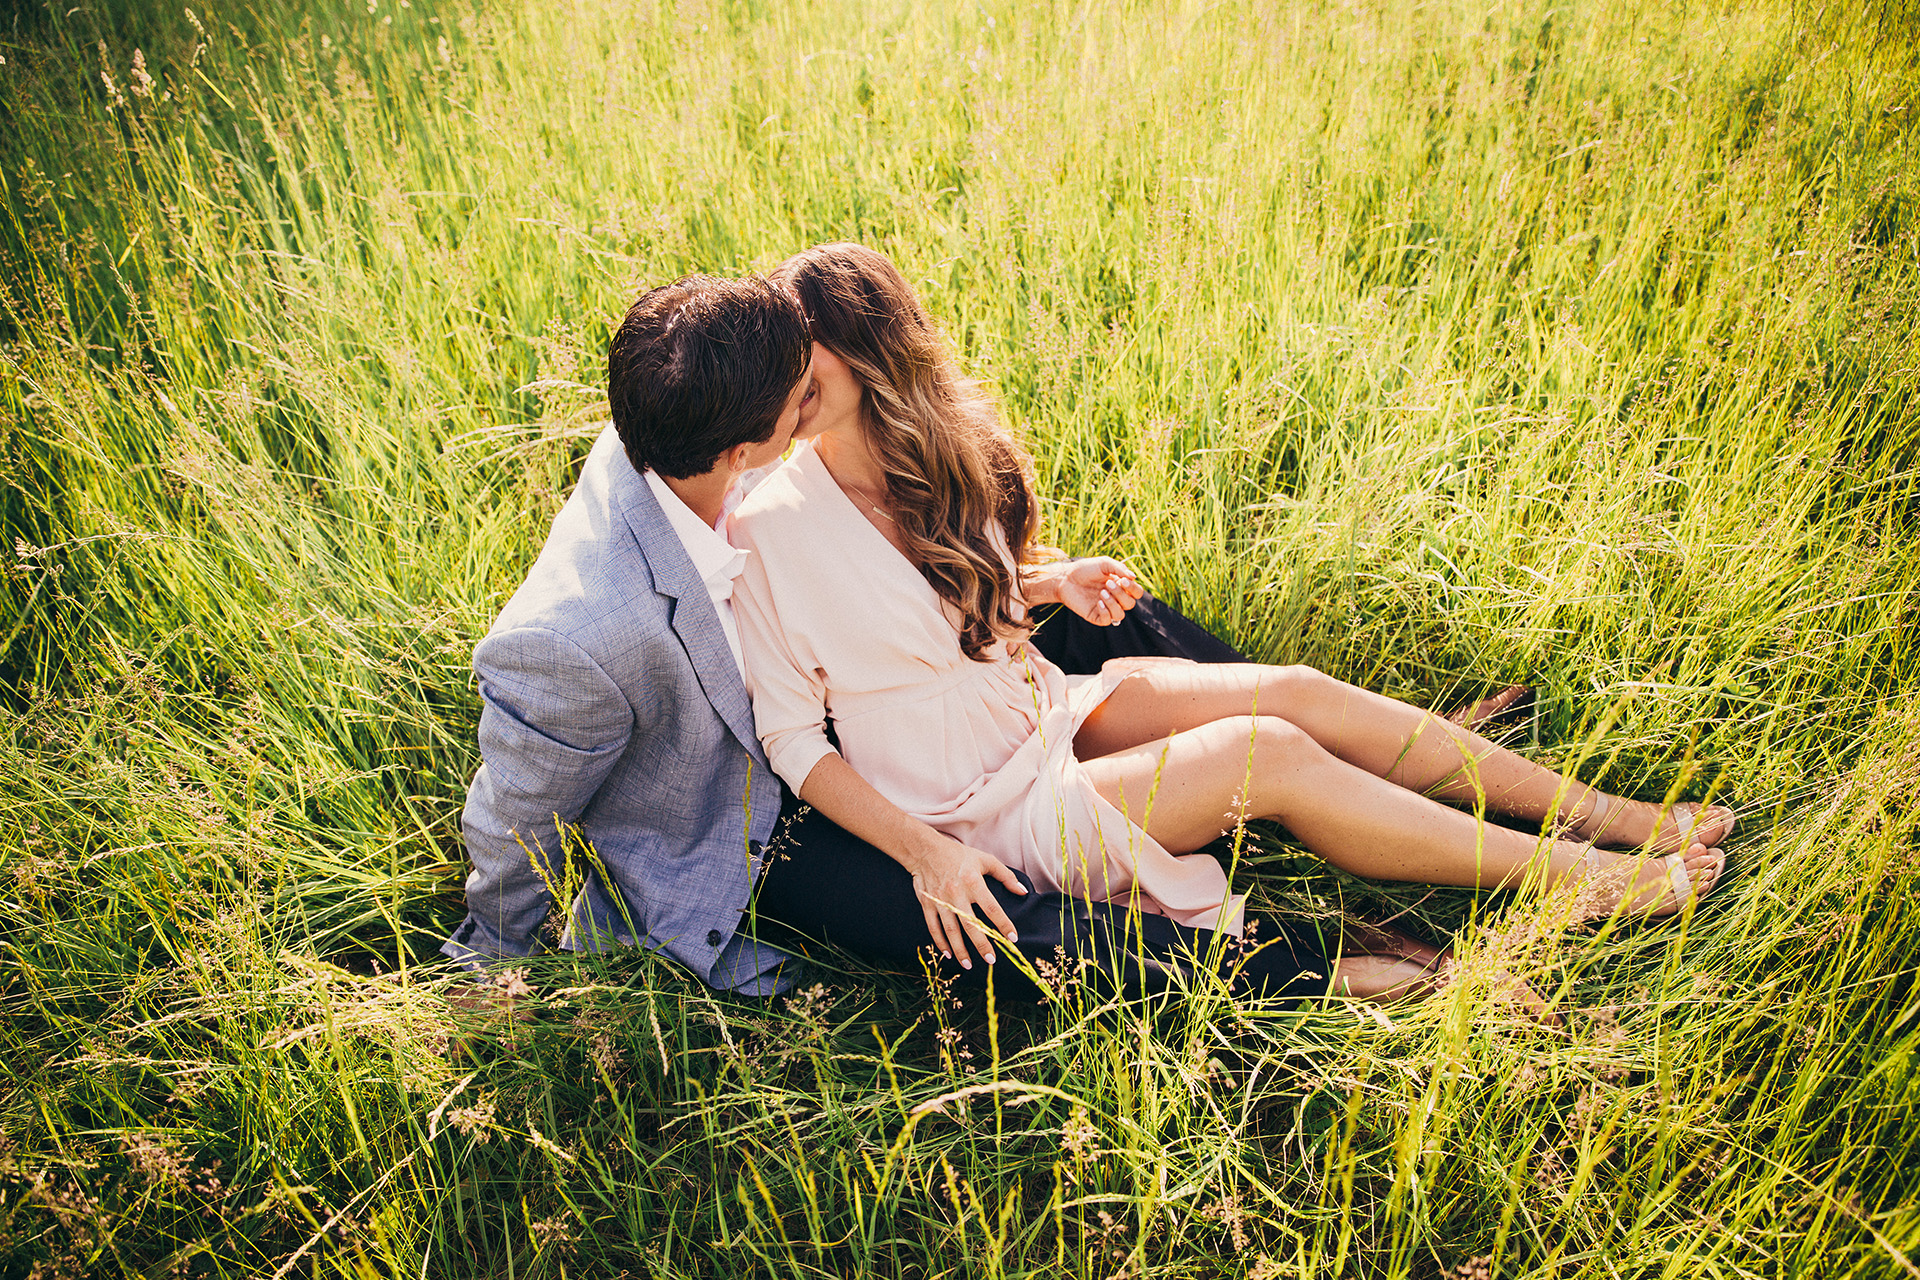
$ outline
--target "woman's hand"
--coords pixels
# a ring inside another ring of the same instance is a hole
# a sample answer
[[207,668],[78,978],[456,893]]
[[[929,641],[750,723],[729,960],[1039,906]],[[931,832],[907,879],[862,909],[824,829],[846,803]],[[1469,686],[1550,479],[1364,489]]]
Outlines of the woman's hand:
[[995,961],[991,937],[973,913],[978,906],[990,925],[1010,943],[1017,939],[1011,923],[986,883],[990,876],[1018,895],[1028,892],[1015,873],[995,857],[962,844],[900,810],[860,777],[837,752],[829,752],[812,767],[798,796],[851,834],[883,851],[909,872],[932,942],[944,954],[972,968],[968,940],[989,965]]
[[1056,575],[1056,599],[1088,622],[1098,625],[1119,625],[1124,616],[1145,593],[1129,566],[1111,557],[1089,557],[1065,562],[1059,566]]
[[934,839],[903,861],[912,876],[912,885],[925,913],[927,927],[937,949],[969,970],[972,966],[968,941],[988,965],[995,961],[991,937],[973,913],[978,906],[992,926],[1009,944],[1017,939],[1014,928],[986,882],[989,875],[1017,894],[1028,892],[1013,871],[992,855],[970,848],[948,837],[936,835]]

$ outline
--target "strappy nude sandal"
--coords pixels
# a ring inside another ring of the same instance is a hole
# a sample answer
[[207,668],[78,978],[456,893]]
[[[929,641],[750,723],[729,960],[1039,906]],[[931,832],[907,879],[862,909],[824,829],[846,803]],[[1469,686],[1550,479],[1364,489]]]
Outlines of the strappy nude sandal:
[[[1704,805],[1699,802],[1679,802],[1662,811],[1656,820],[1654,837],[1637,846],[1615,841],[1613,847],[1637,847],[1652,853],[1682,855],[1694,843],[1717,849],[1732,833],[1737,820],[1735,811],[1722,805]],[[1612,798],[1595,788],[1589,788],[1587,795],[1592,801],[1591,812],[1583,819],[1576,819],[1571,825],[1579,838],[1595,844],[1606,842],[1606,831],[1611,822]],[[1694,831],[1704,823],[1711,827],[1717,827],[1723,820],[1726,825],[1710,840],[1694,836]],[[1670,817],[1672,824],[1672,835],[1663,836],[1660,829]]]
[[[1585,858],[1587,876],[1581,888],[1582,919],[1605,919],[1617,914],[1657,921],[1680,914],[1691,903],[1704,898],[1717,889],[1725,869],[1724,854],[1703,891],[1697,891],[1686,865],[1685,852],[1662,855],[1645,854],[1638,858],[1589,845]],[[1649,860],[1664,866],[1670,900],[1666,905],[1631,906],[1628,899],[1636,899],[1652,890],[1657,882],[1639,874]],[[1599,890],[1614,899],[1607,907],[1588,901]],[[1717,849],[1703,845],[1718,854]]]

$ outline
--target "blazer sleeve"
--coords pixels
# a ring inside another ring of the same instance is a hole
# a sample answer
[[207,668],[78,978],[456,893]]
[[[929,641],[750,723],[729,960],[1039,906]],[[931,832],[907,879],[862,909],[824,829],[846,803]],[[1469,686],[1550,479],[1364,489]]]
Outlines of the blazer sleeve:
[[469,914],[441,951],[468,964],[529,954],[564,872],[563,827],[578,821],[635,732],[636,712],[616,684],[584,650],[562,634],[545,629],[519,628],[488,635],[475,650],[474,663],[483,704],[478,734],[483,762],[470,787],[461,822],[472,867],[465,886]]
[[827,735],[826,679],[805,639],[804,619],[782,619],[764,554],[736,524],[736,536],[754,552],[748,558],[735,588],[735,611],[756,727],[771,768],[797,796],[815,764],[835,750]]

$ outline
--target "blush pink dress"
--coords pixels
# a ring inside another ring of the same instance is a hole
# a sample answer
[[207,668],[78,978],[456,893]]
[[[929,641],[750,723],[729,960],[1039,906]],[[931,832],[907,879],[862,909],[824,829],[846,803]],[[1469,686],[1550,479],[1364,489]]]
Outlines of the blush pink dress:
[[734,513],[728,534],[749,553],[733,599],[758,731],[773,769],[796,794],[817,762],[834,750],[824,728],[830,717],[846,762],[887,799],[913,817],[1026,873],[1041,891],[1073,894],[1095,901],[1127,901],[1186,925],[1240,932],[1244,903],[1212,855],[1172,855],[1098,792],[1072,751],[1076,730],[1122,679],[1150,659],[1110,660],[1099,675],[1069,677],[1028,645],[998,642],[985,663],[965,657],[949,605],[841,490],[809,444],[801,444],[787,462],[762,481]]

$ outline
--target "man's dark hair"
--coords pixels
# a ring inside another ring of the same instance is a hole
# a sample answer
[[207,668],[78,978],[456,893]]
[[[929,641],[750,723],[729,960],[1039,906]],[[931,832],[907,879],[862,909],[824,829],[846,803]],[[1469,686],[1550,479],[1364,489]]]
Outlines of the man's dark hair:
[[758,274],[735,280],[695,274],[647,292],[632,306],[609,343],[609,400],[616,429],[633,467],[684,480],[710,470],[722,454],[740,444],[762,442],[770,438],[787,399],[807,368],[812,348],[807,325],[796,298]]

